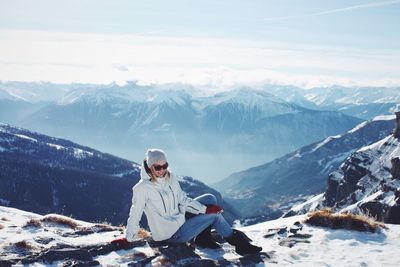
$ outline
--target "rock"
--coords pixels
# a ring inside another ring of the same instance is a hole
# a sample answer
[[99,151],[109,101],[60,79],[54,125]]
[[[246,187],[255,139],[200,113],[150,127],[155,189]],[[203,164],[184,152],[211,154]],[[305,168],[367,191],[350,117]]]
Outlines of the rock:
[[295,239],[297,238],[302,239],[308,239],[313,236],[309,234],[296,234],[298,233],[288,236],[288,238]]
[[96,261],[67,261],[61,266],[70,267],[84,267],[95,266],[99,266],[100,264],[100,262]]
[[178,244],[176,245],[172,245],[165,247],[161,247],[160,246],[159,251],[167,257],[174,264],[181,260],[191,258],[199,258],[201,257],[194,252],[194,247],[186,245],[187,244]]
[[261,253],[245,255],[239,259],[241,266],[255,266],[259,264],[260,263],[264,263],[265,258],[269,258],[269,256],[267,253],[263,252],[261,252]]
[[295,240],[289,239],[284,239],[280,241],[279,244],[281,246],[288,247],[290,248],[294,246],[297,242]]
[[64,248],[66,249],[50,250],[42,254],[39,258],[45,262],[52,263],[55,261],[70,259],[72,259],[80,261],[92,261],[92,257],[90,253],[85,249],[75,248]]
[[360,209],[365,213],[368,214],[374,218],[379,221],[382,221],[384,217],[385,212],[386,214],[387,205],[384,204],[378,201],[369,201],[371,202],[367,202],[360,205]]
[[394,157],[396,158],[391,159],[392,169],[391,167],[391,172],[393,179],[400,179],[400,158],[398,157]]
[[389,209],[386,221],[388,222],[386,223],[399,224],[400,224],[400,205],[398,204],[396,204]]
[[0,267],[10,267],[14,265],[15,263],[16,262],[4,260],[0,260]]
[[34,241],[40,244],[44,244],[44,245],[48,244],[52,241],[56,239],[49,237],[37,237],[33,239],[35,240]]

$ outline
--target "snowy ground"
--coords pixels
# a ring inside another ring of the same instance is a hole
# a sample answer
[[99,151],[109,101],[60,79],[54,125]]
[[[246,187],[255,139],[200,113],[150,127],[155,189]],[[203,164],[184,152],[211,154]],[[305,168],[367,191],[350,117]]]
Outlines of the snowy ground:
[[[400,266],[400,225],[387,225],[388,229],[383,230],[379,233],[363,233],[346,230],[334,230],[306,225],[294,226],[295,222],[304,220],[305,216],[300,215],[241,228],[257,245],[261,245],[270,258],[265,258],[264,263],[260,263],[256,266],[285,266],[289,265],[300,266]],[[120,229],[106,232],[77,236],[73,234],[77,229],[72,229],[68,227],[43,222],[41,227],[22,227],[32,218],[41,219],[43,216],[14,209],[0,206],[0,260],[7,260],[24,253],[23,249],[13,246],[13,244],[24,240],[32,246],[31,250],[42,250],[59,244],[84,245],[107,243],[122,233]],[[126,266],[136,257],[151,257],[157,253],[157,249],[147,245],[127,250],[119,250],[93,258],[103,266]],[[229,244],[223,242],[223,249],[216,250],[195,248],[195,253],[199,255],[204,259],[225,259],[231,262],[238,262],[241,257],[237,255]],[[59,261],[52,264],[35,263],[29,266],[62,266],[63,262]],[[77,221],[78,229],[93,226],[93,224]],[[290,228],[295,229],[301,228],[297,233],[303,236],[291,237]],[[159,259],[155,258],[148,265],[158,265],[162,264]],[[287,231],[276,232],[286,227]],[[270,233],[271,237],[264,237]]]

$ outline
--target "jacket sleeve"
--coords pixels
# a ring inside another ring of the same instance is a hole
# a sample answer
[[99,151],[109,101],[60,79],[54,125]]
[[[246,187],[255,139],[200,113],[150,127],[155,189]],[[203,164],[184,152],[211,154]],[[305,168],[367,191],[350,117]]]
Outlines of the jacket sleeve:
[[206,211],[206,206],[195,200],[187,196],[185,192],[181,189],[178,179],[175,178],[177,177],[173,177],[175,187],[177,191],[179,205],[182,207],[184,211],[190,212],[196,214],[204,214]]
[[142,216],[145,207],[146,199],[146,194],[144,189],[134,185],[133,190],[132,205],[130,209],[129,217],[127,223],[126,239],[130,242],[136,239],[137,239],[136,233],[137,234],[139,230],[139,222]]

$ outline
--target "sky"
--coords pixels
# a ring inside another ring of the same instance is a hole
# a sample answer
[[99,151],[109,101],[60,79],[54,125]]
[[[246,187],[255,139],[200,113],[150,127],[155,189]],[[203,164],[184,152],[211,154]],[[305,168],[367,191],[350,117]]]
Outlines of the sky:
[[134,0],[115,1],[93,0],[12,0],[0,0],[0,81],[48,81],[58,83],[123,83],[129,80],[134,80],[144,84],[159,83],[184,83],[211,88],[227,88],[238,85],[254,85],[268,83],[297,85],[302,87],[325,86],[336,84],[351,86],[400,86],[400,0],[385,1],[345,0],[206,0],[202,1],[178,0],[165,1],[157,0],[138,1]]

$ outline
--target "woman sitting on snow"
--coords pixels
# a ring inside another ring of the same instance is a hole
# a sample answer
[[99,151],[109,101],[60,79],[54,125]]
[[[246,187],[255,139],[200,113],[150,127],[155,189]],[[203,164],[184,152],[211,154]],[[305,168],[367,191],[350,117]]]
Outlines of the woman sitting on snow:
[[[250,254],[261,252],[262,248],[249,243],[248,238],[241,232],[231,228],[221,213],[222,209],[217,205],[217,201],[215,196],[211,194],[205,194],[194,199],[189,198],[182,190],[178,181],[169,170],[166,155],[162,150],[156,149],[148,149],[145,159],[141,168],[141,179],[133,188],[133,197],[127,227],[126,236],[112,241],[115,243],[126,245],[138,238],[139,222],[142,216],[144,210],[152,236],[155,241],[165,241],[170,244],[184,243],[194,239],[196,244],[202,247],[211,248],[220,248],[219,244],[212,240],[211,235],[211,230],[212,226],[228,243],[235,246],[235,250],[239,255]],[[185,219],[187,213],[195,214],[195,216]]]

